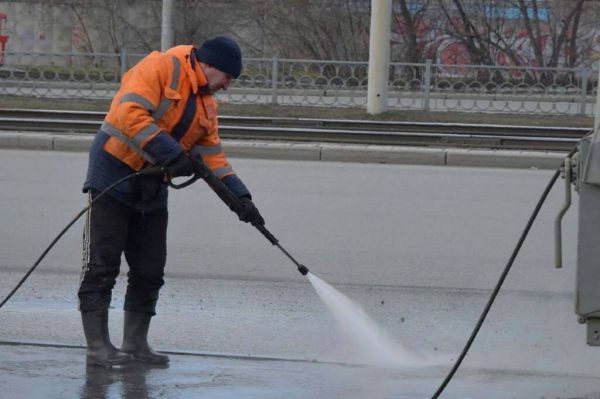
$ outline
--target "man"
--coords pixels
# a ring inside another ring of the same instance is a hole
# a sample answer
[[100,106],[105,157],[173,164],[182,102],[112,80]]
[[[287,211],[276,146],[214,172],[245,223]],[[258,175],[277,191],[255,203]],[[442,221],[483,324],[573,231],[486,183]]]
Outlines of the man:
[[[218,36],[203,43],[199,49],[189,46],[177,46],[163,53],[153,52],[126,73],[102,125],[91,145],[87,177],[83,187],[92,201],[103,190],[118,180],[148,166],[159,165],[172,177],[193,175],[195,157],[199,157],[242,202],[243,208],[238,213],[240,220],[262,226],[265,222],[252,202],[250,193],[244,184],[234,173],[223,152],[218,133],[217,110],[214,94],[229,87],[232,79],[239,77],[242,67],[240,47],[228,37]],[[78,294],[83,327],[87,343],[86,364],[104,366],[120,365],[133,361],[163,365],[169,361],[168,356],[155,352],[148,344],[147,336],[151,318],[155,314],[159,290],[164,283],[163,277],[166,260],[167,186],[164,176],[137,176],[121,183],[98,200],[88,212],[84,233],[82,277]],[[121,351],[111,344],[108,331],[108,308],[123,252],[129,267],[127,288],[124,305],[124,331]]]

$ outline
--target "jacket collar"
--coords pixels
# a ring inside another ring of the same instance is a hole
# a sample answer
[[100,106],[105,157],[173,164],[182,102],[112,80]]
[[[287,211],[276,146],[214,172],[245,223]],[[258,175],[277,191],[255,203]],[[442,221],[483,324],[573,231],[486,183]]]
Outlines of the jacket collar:
[[194,94],[198,94],[199,89],[202,93],[202,88],[208,84],[207,79],[194,53],[195,49],[190,45],[180,45],[182,46],[177,46],[168,50],[168,53],[176,56],[183,61],[183,68],[191,84],[191,89]]
[[192,83],[192,89],[194,94],[198,94],[198,89],[200,92],[204,92],[203,88],[209,85],[205,74],[201,66],[199,61],[195,57],[193,50],[190,56],[190,70],[194,75],[189,77]]

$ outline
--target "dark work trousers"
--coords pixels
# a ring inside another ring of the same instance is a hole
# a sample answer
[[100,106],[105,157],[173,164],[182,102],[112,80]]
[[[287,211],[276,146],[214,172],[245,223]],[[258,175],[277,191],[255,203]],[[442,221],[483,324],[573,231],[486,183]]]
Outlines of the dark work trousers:
[[[159,291],[164,282],[163,278],[166,259],[166,234],[168,219],[167,207],[150,212],[140,212],[114,199],[108,195],[104,195],[88,210],[83,237],[83,257],[81,281],[78,293],[80,311],[84,312],[107,309],[110,304],[112,291],[119,273],[121,258],[123,252],[129,266],[127,290],[124,305],[125,310],[155,314]],[[98,191],[90,189],[90,201],[97,196]]]

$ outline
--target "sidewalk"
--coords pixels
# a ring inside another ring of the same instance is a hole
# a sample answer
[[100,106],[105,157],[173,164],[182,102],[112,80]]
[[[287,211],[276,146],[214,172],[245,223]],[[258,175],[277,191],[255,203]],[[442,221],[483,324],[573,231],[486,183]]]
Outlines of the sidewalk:
[[[453,166],[554,169],[558,167],[566,154],[562,152],[546,152],[528,151],[416,147],[323,143],[277,142],[262,141],[223,140],[223,145],[226,152],[230,157],[322,161],[376,163]],[[53,133],[11,132],[0,132],[0,148],[64,151],[87,151],[93,139],[93,135],[64,135]]]

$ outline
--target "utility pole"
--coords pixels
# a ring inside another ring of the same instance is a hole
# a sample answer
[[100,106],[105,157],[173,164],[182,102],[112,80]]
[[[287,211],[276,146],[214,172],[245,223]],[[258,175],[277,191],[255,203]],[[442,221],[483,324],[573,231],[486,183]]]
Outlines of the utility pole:
[[161,38],[161,51],[165,51],[174,45],[173,15],[173,6],[174,0],[162,0],[162,15]]
[[367,112],[374,115],[387,111],[387,105],[388,89],[391,27],[392,5],[392,0],[371,0],[371,14],[370,37],[368,81],[367,108]]

